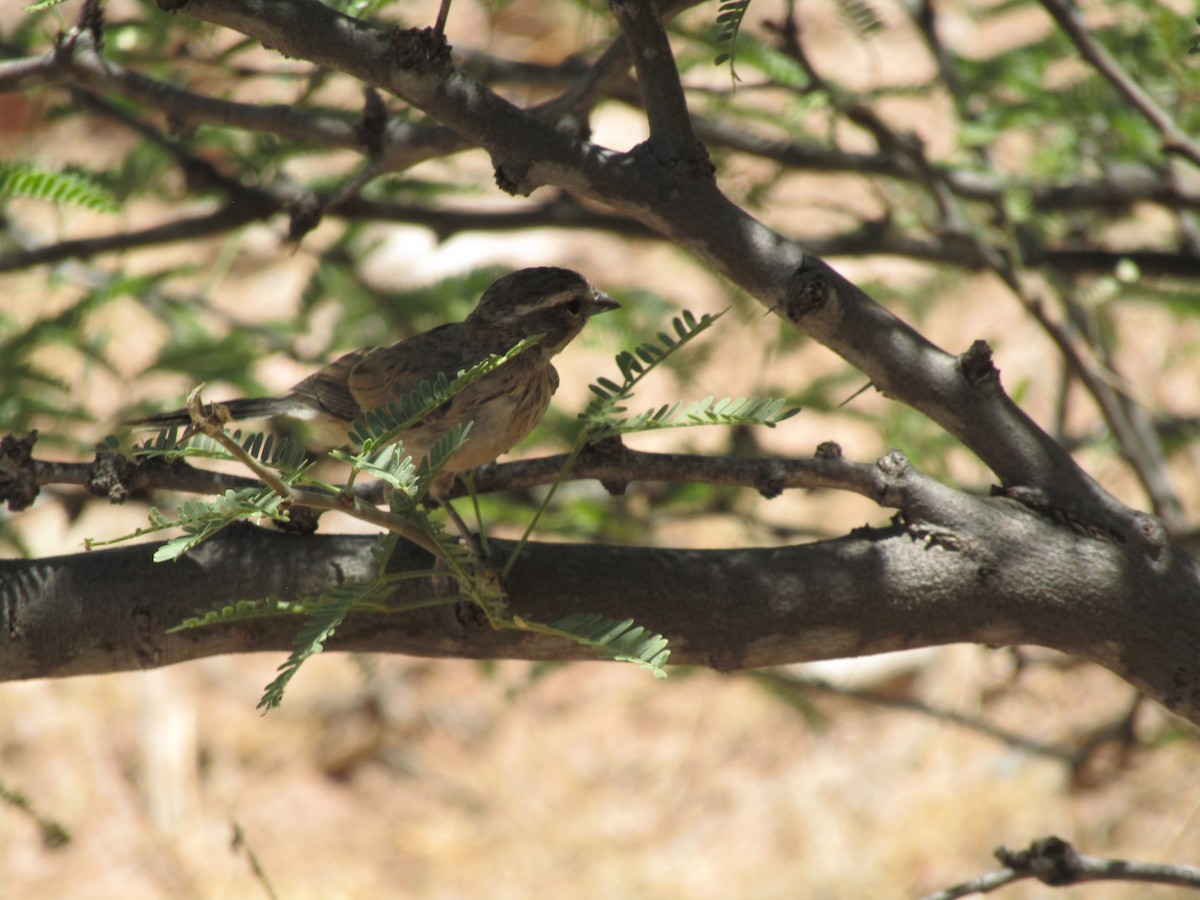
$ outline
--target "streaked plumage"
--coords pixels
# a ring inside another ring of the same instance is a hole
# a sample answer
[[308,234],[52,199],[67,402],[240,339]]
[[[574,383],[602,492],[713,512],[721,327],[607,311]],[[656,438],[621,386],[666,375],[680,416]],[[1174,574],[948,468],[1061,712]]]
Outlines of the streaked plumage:
[[[474,421],[467,443],[448,463],[446,472],[464,471],[491,461],[521,441],[541,419],[559,382],[551,361],[581,330],[589,317],[617,307],[616,303],[577,273],[563,268],[542,267],[519,270],[499,279],[487,289],[466,321],[442,325],[388,346],[361,349],[347,353],[296,384],[282,397],[244,398],[223,402],[235,420],[285,416],[312,422],[339,443],[345,442],[349,426],[367,411],[387,405],[415,390],[422,380],[433,382],[440,371],[450,378],[493,354],[503,354],[528,335],[543,334],[542,340],[454,397],[449,403],[405,432],[402,437],[406,450],[419,460],[439,437],[459,422]],[[159,427],[189,424],[187,410],[174,410],[130,423]]]

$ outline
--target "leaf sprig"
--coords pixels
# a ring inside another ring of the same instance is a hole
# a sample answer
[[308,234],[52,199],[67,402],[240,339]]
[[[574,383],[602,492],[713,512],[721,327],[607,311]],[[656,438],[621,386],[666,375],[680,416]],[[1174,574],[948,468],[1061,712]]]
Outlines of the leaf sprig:
[[715,39],[717,45],[723,45],[728,48],[718,53],[714,60],[715,65],[721,65],[729,61],[731,77],[735,80],[740,80],[736,72],[736,48],[738,34],[751,0],[721,0],[716,21],[720,30]]
[[576,613],[561,619],[550,625],[527,622],[515,616],[518,627],[531,632],[561,637],[589,647],[600,655],[616,661],[634,663],[653,673],[656,678],[666,678],[667,674],[664,667],[669,658],[668,640],[660,634],[652,634],[643,627],[635,625],[632,619],[617,621],[598,614]]
[[47,201],[55,204],[77,206],[93,211],[113,214],[119,211],[119,206],[114,196],[85,173],[55,172],[20,164],[0,164],[0,195],[28,198]]

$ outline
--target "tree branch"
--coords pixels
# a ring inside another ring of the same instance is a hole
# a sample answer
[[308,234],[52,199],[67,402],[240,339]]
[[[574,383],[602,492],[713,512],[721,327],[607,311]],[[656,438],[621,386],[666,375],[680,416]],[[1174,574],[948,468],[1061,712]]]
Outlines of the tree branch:
[[[891,480],[907,466],[900,454],[894,454],[874,464],[854,462],[843,457],[838,444],[824,442],[811,459],[797,459],[714,457],[675,453],[655,453],[631,450],[616,440],[585,447],[566,473],[562,471],[569,459],[566,454],[483,466],[477,471],[472,485],[477,493],[527,489],[564,480],[595,479],[617,494],[634,482],[690,483],[748,487],[771,499],[787,489],[835,489],[858,493],[889,507],[904,505]],[[54,484],[76,485],[118,504],[136,492],[160,489],[209,494],[261,484],[248,477],[197,469],[180,460],[167,464],[158,459],[134,460],[102,448],[92,463],[45,462],[32,458],[32,439],[7,435],[0,446],[6,451],[0,458],[0,500],[19,510],[33,501],[37,488]],[[365,499],[377,498],[379,494],[369,483],[356,492]],[[458,481],[448,496],[463,496],[467,489]],[[21,452],[6,452],[21,445]]]
[[[1178,554],[1155,565],[1119,541],[1073,529],[1004,499],[967,498],[922,479],[900,480],[899,490],[947,525],[903,524],[795,547],[698,550],[534,543],[526,546],[505,585],[513,612],[534,622],[553,622],[576,611],[635,621],[672,639],[672,661],[729,670],[959,642],[1044,645],[1105,666],[1178,713],[1200,723],[1200,603],[1200,572],[1195,562]],[[0,679],[47,677],[152,667],[217,654],[291,648],[297,624],[293,617],[165,635],[164,631],[196,611],[240,599],[312,597],[348,579],[365,578],[371,572],[373,537],[315,535],[301,538],[244,526],[230,527],[176,563],[152,563],[153,545],[37,560],[0,560]],[[558,640],[489,628],[469,606],[440,606],[394,615],[355,614],[339,629],[330,649],[474,658],[587,659],[590,651]],[[403,580],[391,600],[398,606],[429,599],[430,582]],[[430,557],[404,544],[394,560],[402,571],[427,569]],[[489,541],[497,560],[512,550],[510,542]]]
[[707,160],[707,153],[695,137],[687,104],[667,35],[650,0],[610,0],[610,7],[628,43],[638,76],[638,83],[650,128],[649,144],[664,158],[675,160]]
[[1041,0],[1042,4],[1079,50],[1081,55],[1132,105],[1154,126],[1162,138],[1164,153],[1181,155],[1200,167],[1200,147],[1174,121],[1121,67],[1104,46],[1092,37],[1077,11],[1064,0]]
[[1068,842],[1056,837],[1034,840],[1026,850],[1014,851],[999,846],[994,853],[1005,868],[926,896],[923,900],[945,900],[991,892],[1020,880],[1035,879],[1048,886],[1057,887],[1090,882],[1111,881],[1175,885],[1195,889],[1200,888],[1200,867],[1101,858],[1081,855]]

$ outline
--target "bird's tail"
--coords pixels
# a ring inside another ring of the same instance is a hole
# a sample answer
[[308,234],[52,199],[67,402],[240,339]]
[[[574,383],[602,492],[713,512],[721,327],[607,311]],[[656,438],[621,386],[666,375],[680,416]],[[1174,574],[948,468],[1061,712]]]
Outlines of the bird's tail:
[[[262,398],[242,398],[219,402],[228,409],[232,419],[237,421],[268,418],[291,413],[294,405],[290,399],[285,397],[266,397]],[[141,419],[127,420],[124,424],[150,428],[166,428],[174,426],[186,426],[191,424],[191,418],[186,408],[155,414]]]

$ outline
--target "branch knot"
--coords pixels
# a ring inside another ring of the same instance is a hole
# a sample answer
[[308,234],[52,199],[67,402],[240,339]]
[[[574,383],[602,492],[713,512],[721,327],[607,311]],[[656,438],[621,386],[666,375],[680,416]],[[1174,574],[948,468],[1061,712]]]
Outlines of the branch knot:
[[39,492],[36,465],[32,457],[32,450],[37,440],[38,432],[34,428],[23,438],[17,438],[10,434],[5,435],[0,441],[0,499],[6,500],[9,510],[15,512],[26,509],[33,503]]
[[1077,853],[1071,845],[1057,836],[1051,836],[1033,841],[1026,850],[1011,851],[1001,846],[995,849],[994,854],[1001,864],[1021,874],[1032,875],[1048,886],[1062,886],[1075,883],[1081,875],[1081,861]]
[[978,387],[986,383],[999,384],[999,370],[994,366],[992,349],[985,340],[976,340],[968,350],[959,357],[959,364],[962,372],[968,383],[974,387]]
[[428,74],[451,67],[450,47],[443,34],[430,26],[425,28],[393,29],[388,36],[395,63],[399,68],[418,75]]
[[95,461],[86,483],[87,490],[93,495],[106,498],[114,505],[123,504],[130,494],[130,485],[131,477],[139,467],[132,463],[122,454],[103,444],[98,444]]
[[784,315],[791,321],[798,322],[802,318],[822,308],[832,300],[834,288],[826,269],[807,256],[789,279],[783,304]]

